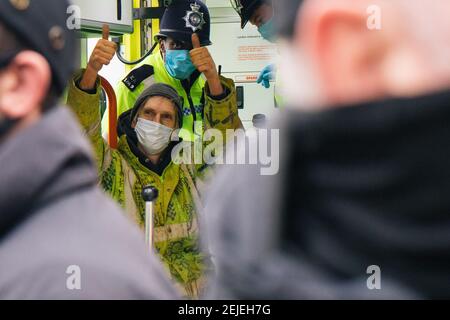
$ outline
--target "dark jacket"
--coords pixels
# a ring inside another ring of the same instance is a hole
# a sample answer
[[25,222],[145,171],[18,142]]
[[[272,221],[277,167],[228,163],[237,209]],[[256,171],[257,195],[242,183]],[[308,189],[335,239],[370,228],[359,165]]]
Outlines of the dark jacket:
[[[450,298],[450,91],[412,99],[400,99],[338,108],[328,111],[308,114],[287,110],[279,124],[281,145],[280,172],[277,176],[260,176],[259,168],[254,166],[226,168],[217,179],[206,209],[209,216],[211,251],[216,260],[218,276],[211,290],[211,298],[259,298],[311,299],[374,298]],[[381,290],[369,290],[367,282],[374,273],[369,267],[374,265],[380,268]]]
[[[97,188],[97,174],[88,143],[84,138],[76,121],[66,108],[61,107],[50,112],[35,124],[0,144],[0,180],[3,186],[0,193],[0,299],[171,299],[177,296],[157,258],[147,252],[142,234],[124,215],[118,207]],[[68,290],[78,283],[73,278],[79,274],[81,289]]]

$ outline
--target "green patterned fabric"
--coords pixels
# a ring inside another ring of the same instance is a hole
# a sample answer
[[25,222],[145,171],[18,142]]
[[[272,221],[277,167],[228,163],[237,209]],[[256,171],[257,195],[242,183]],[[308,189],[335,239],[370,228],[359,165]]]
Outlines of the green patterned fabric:
[[[196,298],[200,295],[205,283],[204,274],[211,267],[208,256],[200,251],[198,235],[198,215],[201,209],[201,193],[198,186],[198,174],[196,165],[178,165],[172,162],[168,165],[160,177],[140,163],[138,158],[134,155],[129,146],[125,135],[120,137],[117,150],[110,149],[101,136],[99,102],[99,87],[94,95],[79,90],[76,85],[80,75],[73,79],[70,85],[68,95],[68,104],[77,116],[92,142],[94,151],[97,158],[101,185],[124,209],[127,215],[143,229],[145,221],[145,204],[141,197],[142,187],[151,184],[159,190],[159,196],[155,203],[154,218],[155,248],[168,270],[171,277],[188,298]],[[208,122],[215,123],[214,127],[224,132],[228,129],[236,129],[241,125],[237,112],[235,89],[233,81],[222,77],[222,84],[226,86],[230,93],[224,100],[217,101],[207,97],[208,89],[206,85],[205,112],[208,116],[205,125],[208,129],[214,126]]]

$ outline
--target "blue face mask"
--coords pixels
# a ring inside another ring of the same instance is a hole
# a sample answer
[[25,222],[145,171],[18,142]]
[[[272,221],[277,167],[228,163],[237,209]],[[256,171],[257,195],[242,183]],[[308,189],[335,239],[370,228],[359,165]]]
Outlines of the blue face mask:
[[276,39],[275,34],[274,20],[272,17],[270,20],[263,24],[258,28],[258,30],[262,37],[266,40],[273,43]]
[[166,50],[165,57],[165,66],[168,73],[173,77],[180,80],[184,80],[189,78],[190,76],[196,69],[191,60],[190,55],[188,50]]

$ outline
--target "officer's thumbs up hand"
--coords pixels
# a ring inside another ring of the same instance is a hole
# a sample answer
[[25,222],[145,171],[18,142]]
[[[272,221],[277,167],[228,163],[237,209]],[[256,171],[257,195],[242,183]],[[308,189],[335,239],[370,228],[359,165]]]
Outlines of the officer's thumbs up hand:
[[117,44],[109,40],[109,26],[105,25],[103,27],[103,37],[99,40],[90,57],[89,61],[88,66],[95,70],[97,73],[101,70],[104,65],[109,65],[114,56],[117,49]]
[[190,51],[190,55],[192,62],[199,72],[202,72],[205,76],[207,80],[218,80],[218,73],[214,61],[207,48],[201,46],[200,40],[197,34],[193,32],[192,37],[192,46],[194,48]]
[[192,41],[193,49],[197,49],[202,47],[201,46],[200,40],[197,34],[195,33],[193,33],[192,36]]

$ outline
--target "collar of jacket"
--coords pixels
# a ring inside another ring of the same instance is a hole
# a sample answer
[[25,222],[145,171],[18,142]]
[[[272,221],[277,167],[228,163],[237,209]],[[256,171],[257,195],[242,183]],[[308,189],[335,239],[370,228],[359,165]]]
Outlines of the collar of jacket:
[[130,156],[122,142],[125,135],[126,139],[126,142],[132,154],[139,159],[139,162],[148,169],[161,177],[165,169],[171,162],[171,153],[173,149],[178,143],[182,141],[181,138],[177,141],[174,141],[170,143],[161,156],[160,161],[157,165],[153,164],[148,158],[138,147],[138,141],[137,136],[135,130],[131,126],[131,114],[132,110],[128,110],[122,114],[119,118],[117,127],[119,139],[119,150],[123,153],[129,157]]
[[[386,275],[415,285],[430,296],[441,290],[446,290],[440,279],[448,278],[450,237],[450,90],[425,96],[406,99],[396,99],[336,108],[328,111],[313,113],[288,112],[284,116],[286,145],[280,178],[283,183],[280,200],[286,215],[282,220],[287,222],[280,231],[288,241],[327,269],[344,276],[353,276],[365,271],[358,269],[375,263],[383,267]],[[409,272],[402,273],[401,266]],[[422,261],[417,269],[417,261]]]
[[182,86],[188,95],[189,94],[192,87],[199,78],[201,75],[201,73],[197,70],[195,70],[188,79],[182,80],[180,80]]
[[[182,86],[186,93],[188,100],[188,104],[195,123],[196,120],[197,122],[197,112],[195,111],[195,107],[192,100],[191,94],[190,92],[192,87],[196,80],[200,77],[201,73],[197,70],[195,70],[191,75],[189,79],[182,80],[181,82]],[[195,128],[193,128],[193,132],[195,132]]]
[[47,113],[36,123],[0,144],[0,162],[2,166],[0,170],[0,180],[3,186],[0,196],[0,237],[31,214],[34,208],[46,205],[61,196],[65,196],[77,190],[96,185],[98,180],[94,162],[91,156],[90,145],[84,138],[76,121],[68,110],[64,107],[57,107]]

